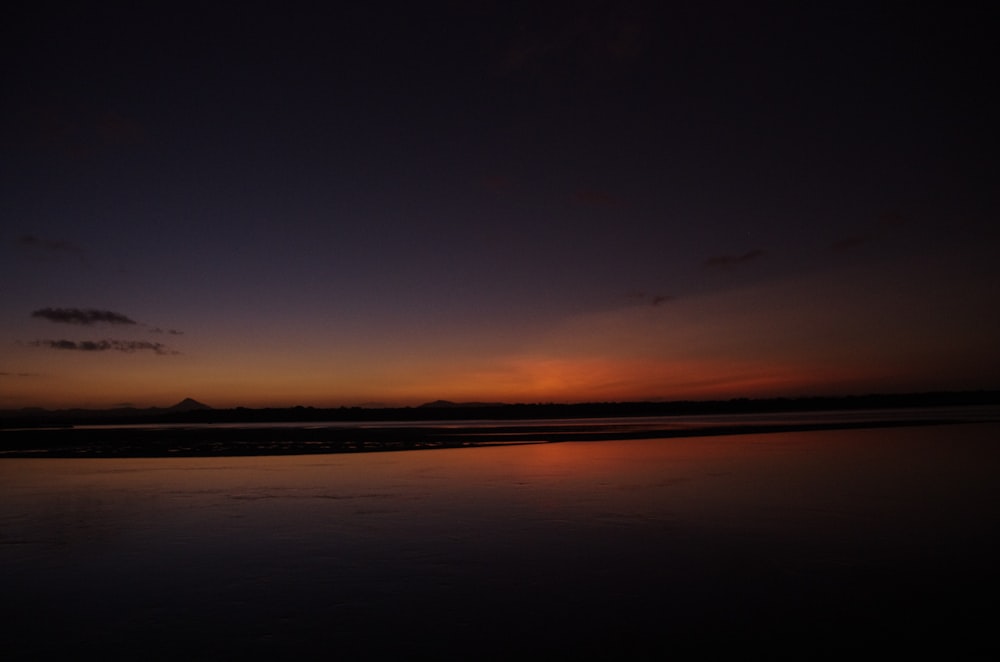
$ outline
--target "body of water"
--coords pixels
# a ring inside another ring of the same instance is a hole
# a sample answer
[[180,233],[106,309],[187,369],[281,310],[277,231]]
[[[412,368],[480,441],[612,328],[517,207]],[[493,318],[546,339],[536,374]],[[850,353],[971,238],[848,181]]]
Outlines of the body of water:
[[106,659],[509,659],[520,657],[657,659],[719,655],[809,658],[934,651],[954,658],[996,652],[992,604],[997,587],[993,574],[1000,519],[1000,423],[480,447],[386,453],[202,458],[0,459],[0,571],[6,659],[101,656]]

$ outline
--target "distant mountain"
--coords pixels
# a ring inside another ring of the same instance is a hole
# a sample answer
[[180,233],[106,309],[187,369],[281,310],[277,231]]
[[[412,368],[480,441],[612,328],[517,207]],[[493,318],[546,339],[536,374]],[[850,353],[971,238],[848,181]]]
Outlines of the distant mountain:
[[207,410],[212,410],[212,407],[197,401],[191,398],[185,398],[184,400],[166,409],[169,411],[176,412],[181,412]]
[[[9,428],[132,423],[145,424],[160,422],[179,423],[218,423],[300,421],[378,421],[457,420],[472,418],[487,418],[501,420],[530,420],[546,418],[578,418],[703,415],[850,410],[976,406],[1000,406],[1000,391],[937,392],[751,399],[745,398],[710,401],[595,402],[589,403],[529,403],[511,404],[438,400],[415,407],[379,408],[342,407],[334,408],[293,407],[252,409],[241,407],[218,410],[188,397],[169,408],[145,408],[121,407],[100,410],[76,409],[49,410],[32,407],[16,410],[0,410],[0,429]],[[997,415],[986,411],[983,418]]]

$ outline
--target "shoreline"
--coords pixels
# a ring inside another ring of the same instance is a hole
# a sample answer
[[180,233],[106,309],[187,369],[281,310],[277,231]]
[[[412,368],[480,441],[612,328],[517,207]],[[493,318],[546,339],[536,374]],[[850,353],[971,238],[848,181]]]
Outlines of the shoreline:
[[770,423],[749,423],[737,422],[688,427],[629,423],[621,420],[587,424],[561,424],[517,425],[499,423],[487,426],[424,425],[398,426],[359,425],[355,426],[197,427],[101,428],[40,428],[0,431],[0,458],[142,458],[267,456],[385,452],[506,445],[700,437],[755,434],[947,425],[996,422],[990,419],[934,418],[914,419]]

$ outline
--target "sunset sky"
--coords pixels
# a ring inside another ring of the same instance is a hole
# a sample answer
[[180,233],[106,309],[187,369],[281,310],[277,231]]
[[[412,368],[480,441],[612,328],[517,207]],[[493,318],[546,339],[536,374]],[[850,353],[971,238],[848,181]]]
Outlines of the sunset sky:
[[414,405],[430,400],[533,402],[721,398],[1000,388],[1000,246],[995,21],[961,3],[621,2],[211,3],[212,9],[175,2],[32,3],[4,20],[3,153],[0,166],[0,407],[168,406],[188,396],[214,406]]

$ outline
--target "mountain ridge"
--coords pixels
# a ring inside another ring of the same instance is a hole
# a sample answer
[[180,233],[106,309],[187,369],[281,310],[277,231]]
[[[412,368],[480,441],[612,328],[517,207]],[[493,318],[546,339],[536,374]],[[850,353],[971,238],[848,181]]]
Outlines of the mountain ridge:
[[213,410],[214,408],[189,397],[187,397],[173,406],[167,408],[168,411],[179,411],[183,412],[201,410]]
[[330,407],[320,408],[308,406],[251,408],[239,407],[217,409],[188,397],[170,407],[48,410],[35,407],[0,411],[0,428],[7,428],[109,424],[274,422],[315,421],[417,421],[483,419],[496,420],[533,420],[549,418],[582,418],[738,414],[806,411],[857,410],[881,408],[919,408],[985,405],[1000,406],[1000,390],[979,390],[912,393],[762,398],[735,398],[726,400],[495,404],[489,403],[456,403],[440,400],[413,407]]

